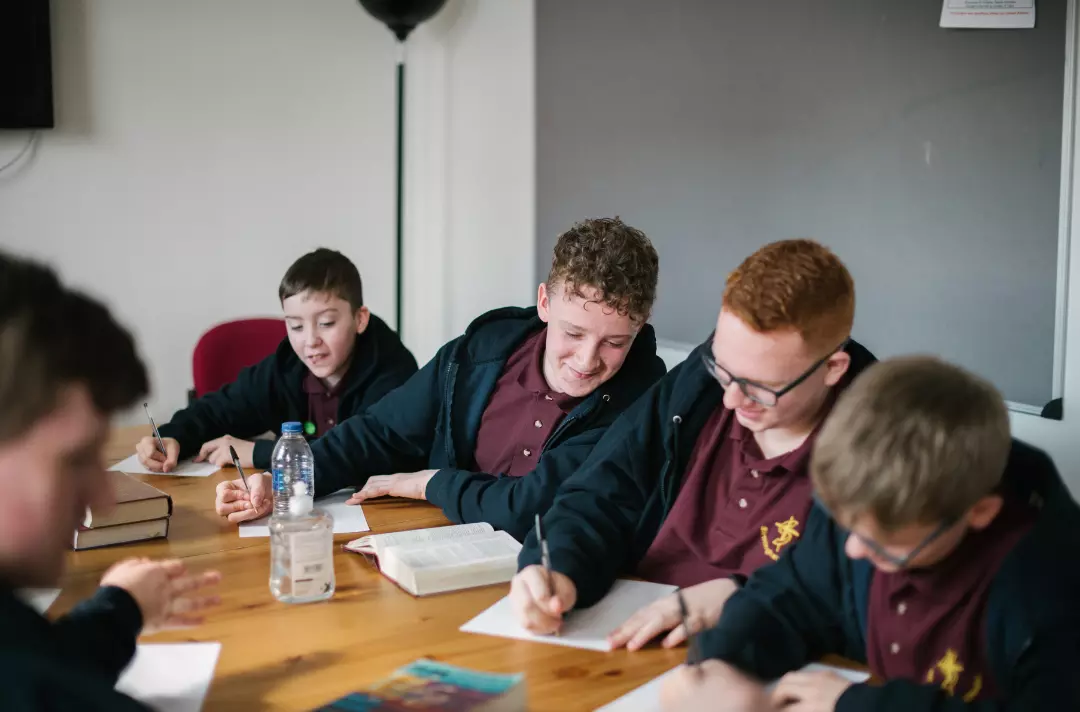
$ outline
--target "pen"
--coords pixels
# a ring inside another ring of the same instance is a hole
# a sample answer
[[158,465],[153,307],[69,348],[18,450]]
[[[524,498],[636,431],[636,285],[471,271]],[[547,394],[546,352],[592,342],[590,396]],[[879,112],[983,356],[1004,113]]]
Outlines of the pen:
[[690,667],[696,666],[699,662],[698,648],[695,634],[690,627],[688,610],[681,589],[676,591],[677,599],[680,611],[681,621],[687,635],[688,650],[686,664]]
[[246,477],[240,463],[239,458],[233,446],[229,445],[229,450],[234,466],[238,472],[253,508],[257,511],[257,507],[251,496],[251,492],[247,482]]
[[[544,567],[549,589],[549,598],[555,598],[554,582],[551,567],[551,560],[549,548],[544,532],[541,517],[538,513],[535,516],[535,530],[541,552],[541,560]],[[558,630],[555,634],[558,635]]]
[[167,453],[161,436],[157,426],[148,408],[148,405],[145,401],[143,404],[144,410],[152,427],[153,433],[157,441],[158,447],[162,455],[167,458]]

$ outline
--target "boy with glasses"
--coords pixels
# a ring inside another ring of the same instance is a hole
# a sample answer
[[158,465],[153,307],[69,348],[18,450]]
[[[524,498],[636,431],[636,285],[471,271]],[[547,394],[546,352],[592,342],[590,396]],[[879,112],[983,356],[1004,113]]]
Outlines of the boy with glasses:
[[[536,537],[528,537],[519,561],[523,568],[512,583],[511,598],[520,622],[535,633],[551,633],[559,629],[563,612],[598,602],[621,572],[683,587],[692,626],[714,625],[725,600],[745,577],[799,541],[812,503],[806,464],[814,437],[837,392],[874,357],[850,339],[855,303],[853,280],[842,262],[828,249],[810,240],[790,240],[767,245],[746,259],[728,278],[714,335],[647,393],[609,431],[582,468],[565,482],[544,521],[551,555],[552,581],[540,565]],[[686,638],[675,596],[671,596],[639,611],[610,637],[612,645],[637,649],[662,632],[671,630],[663,645],[671,647]]]
[[[665,687],[665,707],[684,711],[708,702],[721,687],[753,701],[746,709],[794,709],[818,712],[869,710],[1080,710],[1080,568],[1070,564],[1080,546],[1080,511],[1046,454],[1010,438],[1008,414],[1000,394],[990,384],[954,366],[929,358],[906,358],[875,365],[843,395],[822,430],[812,455],[811,476],[819,501],[799,547],[773,565],[762,568],[728,601],[718,626],[698,638],[704,654],[716,659],[700,670],[680,670]],[[883,685],[853,684],[830,673],[789,672],[830,652],[865,662]],[[782,676],[770,698],[746,673],[765,680]]]

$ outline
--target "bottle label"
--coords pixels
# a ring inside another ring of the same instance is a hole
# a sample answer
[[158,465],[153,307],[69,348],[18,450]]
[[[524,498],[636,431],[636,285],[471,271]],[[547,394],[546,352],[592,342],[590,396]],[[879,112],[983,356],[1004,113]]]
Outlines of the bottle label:
[[291,568],[290,573],[293,595],[297,597],[306,597],[329,593],[333,585],[332,534],[326,530],[292,533],[289,538]]

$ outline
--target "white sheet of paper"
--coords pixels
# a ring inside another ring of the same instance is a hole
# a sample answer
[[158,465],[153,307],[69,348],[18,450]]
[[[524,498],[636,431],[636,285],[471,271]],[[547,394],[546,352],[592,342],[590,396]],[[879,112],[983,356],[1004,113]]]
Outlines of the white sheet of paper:
[[[316,500],[315,506],[333,516],[335,534],[347,533],[366,532],[370,530],[361,505],[346,505],[345,503],[354,491],[349,488]],[[268,517],[264,517],[257,520],[242,523],[238,526],[240,538],[269,537]]]
[[195,463],[190,460],[180,461],[175,469],[167,473],[154,472],[144,467],[139,461],[137,455],[132,455],[124,460],[112,466],[109,470],[122,472],[130,474],[141,474],[173,476],[207,477],[219,471],[221,467],[208,463]]
[[116,685],[117,690],[141,702],[157,712],[200,712],[214,675],[214,671],[221,649],[221,643],[177,643],[173,644],[138,644],[134,659],[121,675]]
[[592,608],[572,612],[568,615],[559,636],[536,635],[527,631],[515,620],[509,599],[505,597],[460,628],[462,632],[474,633],[561,645],[606,652],[611,650],[606,637],[639,609],[673,592],[677,587],[668,585],[620,579],[616,581],[609,593]]
[[[669,671],[641,686],[605,706],[598,708],[595,712],[661,712],[660,696],[663,680],[673,671]],[[811,663],[802,669],[807,672],[818,671],[831,671],[855,683],[865,682],[870,677],[867,673],[816,663]],[[772,682],[766,688],[767,693],[771,691],[776,682]]]
[[940,23],[943,28],[999,29],[1032,29],[1035,25],[1036,15],[1035,0],[944,0]]
[[38,612],[39,614],[44,615],[54,602],[61,592],[61,589],[21,589],[17,592],[19,597],[28,605]]

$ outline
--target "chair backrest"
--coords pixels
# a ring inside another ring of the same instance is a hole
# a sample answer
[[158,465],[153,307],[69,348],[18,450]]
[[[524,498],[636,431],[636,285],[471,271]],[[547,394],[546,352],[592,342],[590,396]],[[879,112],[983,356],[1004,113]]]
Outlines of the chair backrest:
[[193,378],[195,396],[201,396],[214,391],[235,380],[242,369],[258,362],[275,351],[279,343],[287,335],[284,320],[268,318],[254,318],[227,322],[215,326],[202,335],[195,348],[193,355]]

